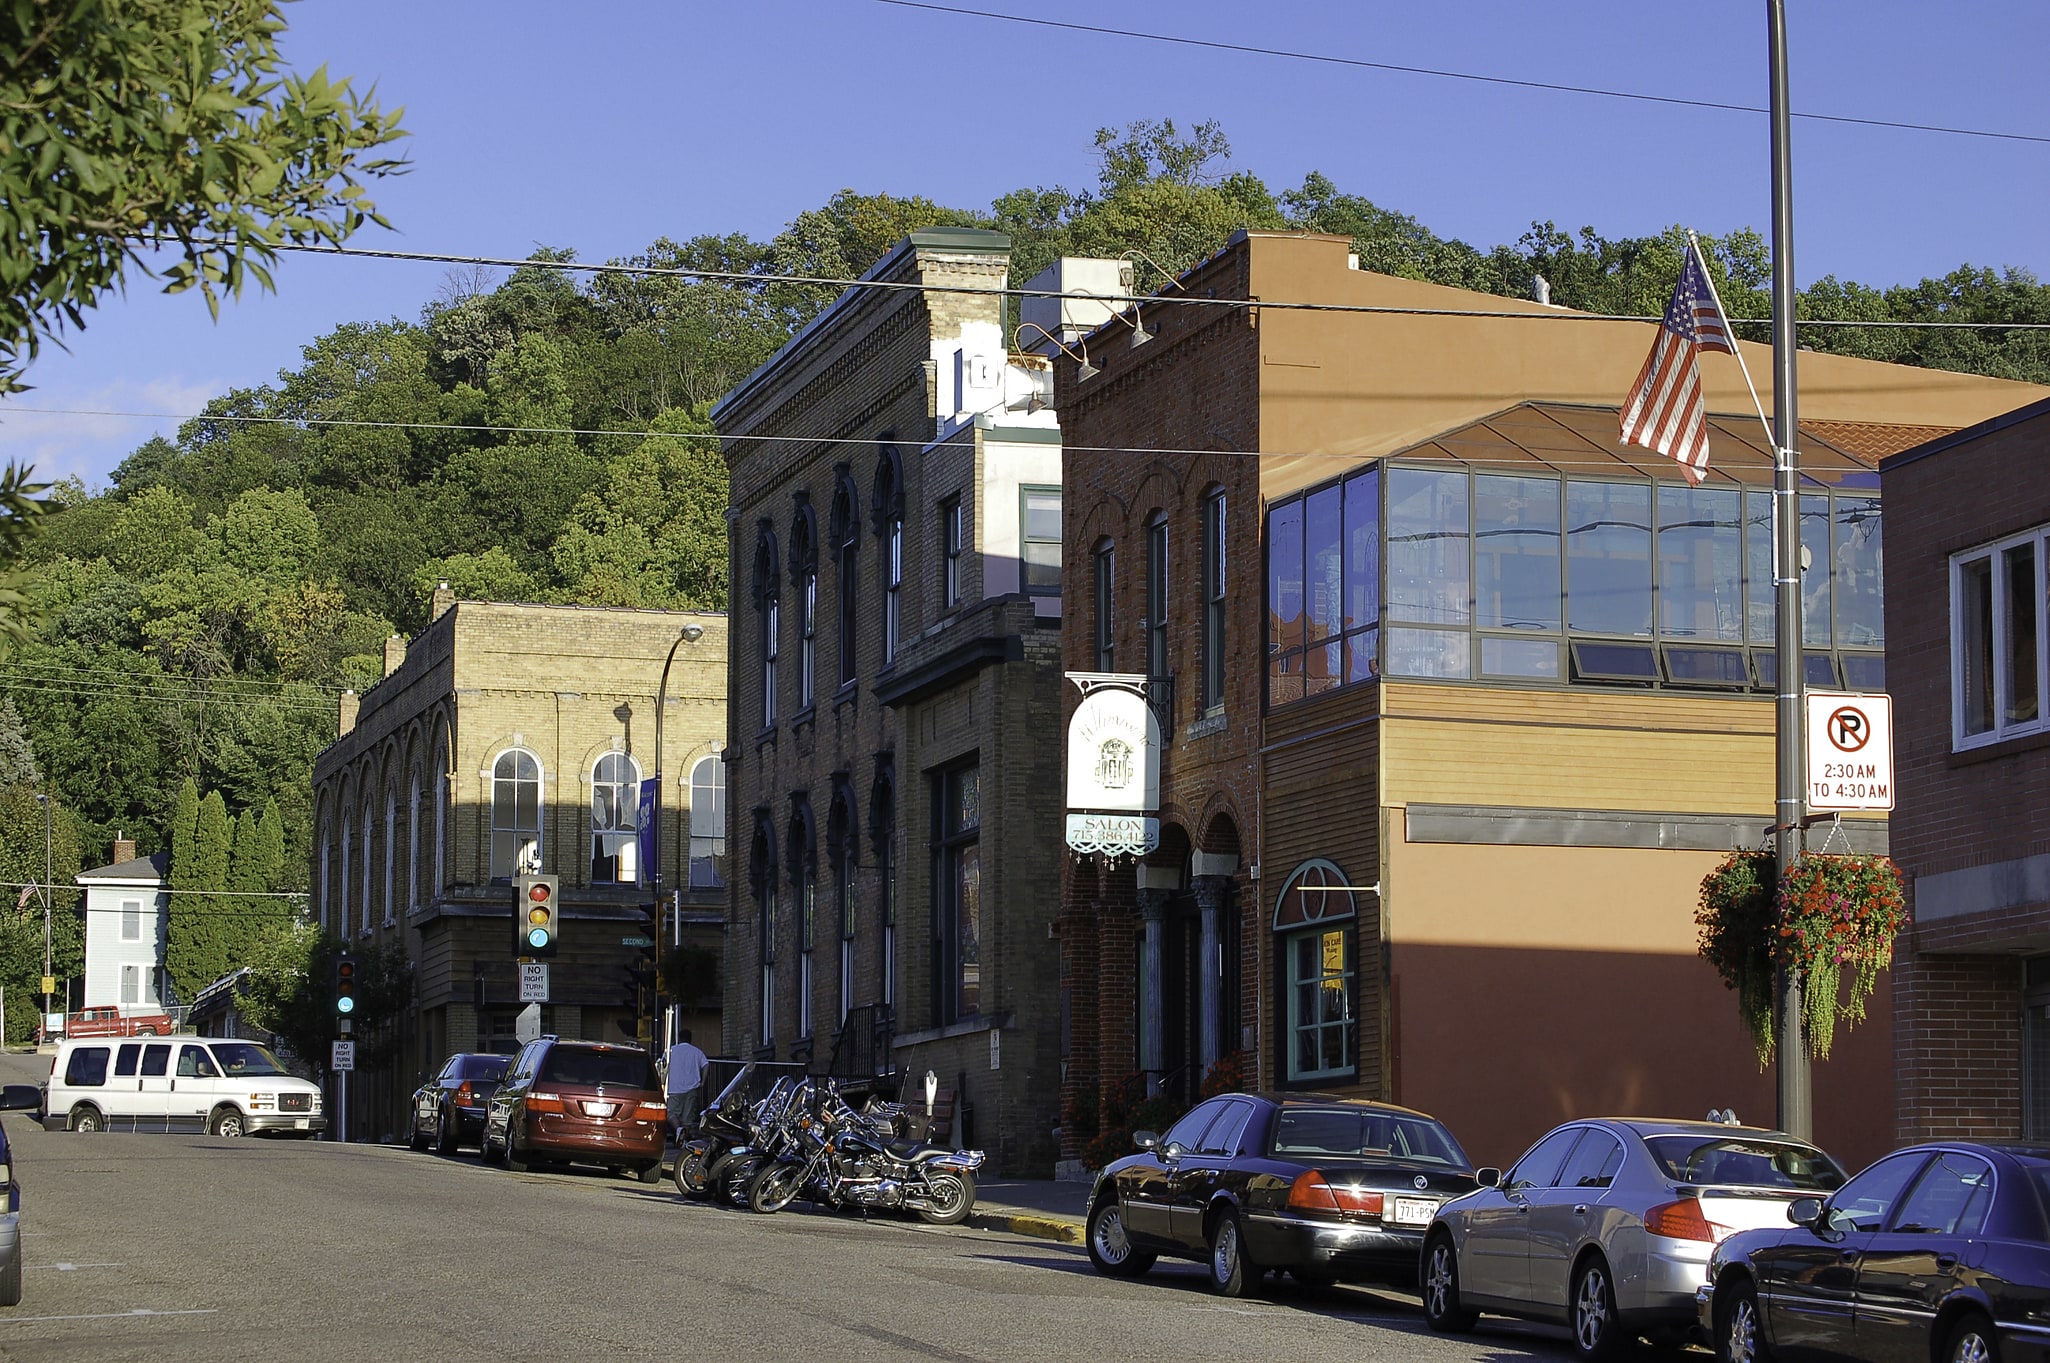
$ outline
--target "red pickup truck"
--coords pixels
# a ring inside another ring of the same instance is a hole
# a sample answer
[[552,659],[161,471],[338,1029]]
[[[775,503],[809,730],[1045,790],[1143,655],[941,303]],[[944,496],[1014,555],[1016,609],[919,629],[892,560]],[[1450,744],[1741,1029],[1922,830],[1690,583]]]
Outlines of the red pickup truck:
[[169,1035],[173,1030],[173,1022],[169,1016],[161,1012],[123,1012],[119,1006],[103,1006],[80,1010],[67,1016],[65,1034],[69,1037],[132,1036]]

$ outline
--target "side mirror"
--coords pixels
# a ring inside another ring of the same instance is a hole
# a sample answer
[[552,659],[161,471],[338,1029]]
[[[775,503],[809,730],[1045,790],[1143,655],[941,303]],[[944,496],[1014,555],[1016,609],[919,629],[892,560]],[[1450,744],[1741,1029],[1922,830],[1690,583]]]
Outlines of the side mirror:
[[1481,1188],[1497,1188],[1502,1184],[1503,1172],[1499,1167],[1480,1167],[1475,1174],[1476,1181]]
[[8,1084],[0,1088],[0,1111],[39,1111],[43,1103],[42,1093],[37,1086],[24,1084]]
[[1822,1216],[1823,1204],[1820,1199],[1812,1197],[1796,1198],[1787,1208],[1786,1215],[1789,1223],[1816,1231]]
[[1136,1148],[1141,1151],[1153,1150],[1159,1143],[1159,1134],[1151,1131],[1141,1130],[1133,1133],[1132,1139]]

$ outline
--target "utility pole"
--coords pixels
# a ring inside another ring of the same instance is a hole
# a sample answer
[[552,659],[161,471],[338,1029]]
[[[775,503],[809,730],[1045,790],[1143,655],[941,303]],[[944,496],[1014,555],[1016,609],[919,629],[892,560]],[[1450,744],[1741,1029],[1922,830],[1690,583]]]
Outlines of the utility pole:
[[[653,893],[654,940],[663,941],[664,916],[662,830],[662,808],[664,789],[664,751],[663,736],[667,684],[676,654],[684,643],[695,643],[703,634],[703,626],[694,622],[683,625],[668,651],[658,687],[654,734],[654,765],[655,797],[652,803],[650,839],[651,862],[648,872]],[[675,1032],[680,1025],[677,1007],[665,1008],[664,1051],[676,1040]],[[671,915],[671,946],[681,945],[681,919],[680,912]]]
[[[1774,488],[1777,699],[1776,704],[1776,866],[1780,883],[1801,857],[1805,816],[1805,697],[1798,483],[1795,304],[1789,102],[1784,0],[1767,0],[1770,69],[1775,483]],[[1805,1141],[1813,1136],[1812,1083],[1802,1020],[1803,981],[1798,970],[1781,970],[1775,982],[1777,1053],[1777,1127]]]
[[[52,862],[52,812],[50,795],[46,792],[36,796],[43,806],[45,815],[45,874],[43,888],[44,928],[44,943],[42,977],[45,982],[50,980],[52,970],[51,923],[53,887]],[[42,1022],[39,1031],[47,1029],[50,1010],[50,994],[46,982],[43,994]]]

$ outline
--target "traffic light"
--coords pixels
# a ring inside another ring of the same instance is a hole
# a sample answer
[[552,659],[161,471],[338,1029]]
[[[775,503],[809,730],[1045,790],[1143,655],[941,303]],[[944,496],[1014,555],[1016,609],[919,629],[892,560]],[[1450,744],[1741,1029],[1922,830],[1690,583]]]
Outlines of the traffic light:
[[558,878],[553,876],[529,876],[516,879],[515,921],[517,954],[524,957],[548,957],[556,954],[559,933]]
[[334,1010],[337,1016],[343,1018],[353,1017],[356,1007],[356,964],[352,954],[345,950],[337,953],[333,960],[333,990]]

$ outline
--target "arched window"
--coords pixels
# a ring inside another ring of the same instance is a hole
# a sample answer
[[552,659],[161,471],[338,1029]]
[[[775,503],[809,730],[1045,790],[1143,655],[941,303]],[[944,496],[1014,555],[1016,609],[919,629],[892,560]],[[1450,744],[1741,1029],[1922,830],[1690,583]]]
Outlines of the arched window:
[[858,827],[853,791],[845,773],[836,773],[833,778],[834,793],[829,813],[827,837],[829,862],[834,874],[834,899],[840,943],[839,985],[838,992],[839,1018],[843,1025],[854,1004],[857,924],[855,886],[855,871],[858,858]]
[[433,884],[434,895],[438,898],[447,885],[446,865],[449,786],[447,750],[438,739],[435,750],[431,772],[434,805]]
[[894,842],[896,829],[894,754],[884,753],[876,756],[876,769],[871,791],[869,832],[878,875],[880,970],[880,1000],[887,1007],[894,1009],[897,958],[895,951],[896,909]]
[[331,923],[331,880],[332,864],[335,853],[333,820],[331,814],[324,816],[321,831],[321,851],[318,870],[319,921],[321,927],[324,931]]
[[836,465],[836,485],[829,526],[835,559],[838,596],[838,683],[843,687],[855,681],[857,670],[857,549],[859,537],[858,495],[847,464]]
[[791,581],[796,592],[800,616],[800,651],[798,661],[798,698],[800,710],[811,708],[815,701],[815,673],[818,588],[817,521],[806,492],[795,493],[795,506],[791,535]]
[[777,668],[779,651],[780,611],[776,541],[769,521],[759,523],[753,587],[758,624],[758,654],[760,677],[759,698],[761,729],[773,727],[777,721]]
[[801,794],[792,797],[790,840],[790,878],[799,929],[798,1038],[808,1039],[814,1036],[813,965],[817,934],[816,892],[817,868],[815,831],[809,799]]
[[883,444],[873,487],[872,510],[873,528],[881,544],[884,602],[883,631],[883,665],[887,667],[895,661],[900,641],[902,625],[902,588],[904,573],[904,536],[903,531],[905,492],[901,459],[895,445]]
[[349,907],[348,900],[351,881],[355,836],[351,810],[347,803],[350,797],[344,786],[343,804],[337,815],[340,828],[339,858],[336,867],[336,879],[339,892],[335,904],[334,926],[340,934],[346,935],[349,923]]
[[638,801],[640,770],[635,759],[621,752],[608,752],[599,758],[593,768],[591,783],[591,881],[638,885],[640,881],[638,850]]
[[394,926],[397,883],[398,804],[395,774],[387,770],[385,777],[385,795],[383,819],[383,887],[382,919],[384,927]]
[[1200,705],[1204,714],[1220,712],[1224,704],[1226,597],[1226,497],[1223,488],[1214,488],[1205,494],[1201,503],[1201,591],[1203,607],[1201,637],[1202,657]]
[[1115,640],[1113,614],[1115,578],[1115,545],[1107,538],[1099,541],[1094,553],[1094,578],[1093,605],[1096,670],[1105,673],[1115,672]]
[[421,772],[416,760],[410,771],[409,782],[407,828],[408,832],[408,860],[406,872],[408,914],[419,911],[421,904],[422,781]]
[[374,899],[374,867],[375,825],[370,793],[366,791],[360,811],[361,848],[359,857],[360,871],[359,934],[366,936],[372,931],[372,911]]
[[758,1005],[758,1045],[765,1049],[773,1049],[775,1033],[775,979],[778,872],[776,862],[775,829],[766,811],[757,811],[750,860],[750,882],[757,903]]
[[1281,1006],[1287,1076],[1290,1081],[1325,1080],[1355,1071],[1353,930],[1358,909],[1350,881],[1337,864],[1319,857],[1301,863],[1289,876],[1276,900],[1272,922],[1285,972],[1285,997]]
[[533,754],[518,748],[503,752],[494,761],[493,776],[490,870],[492,879],[499,880],[542,873],[541,820],[541,766]]
[[690,806],[689,886],[694,889],[716,889],[725,887],[726,776],[723,756],[716,754],[699,759],[693,766],[690,775]]

